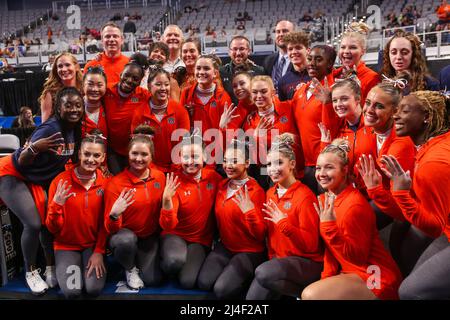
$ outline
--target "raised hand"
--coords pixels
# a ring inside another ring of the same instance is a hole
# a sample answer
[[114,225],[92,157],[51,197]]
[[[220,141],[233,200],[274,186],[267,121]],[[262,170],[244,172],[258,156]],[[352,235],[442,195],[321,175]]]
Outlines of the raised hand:
[[255,209],[254,204],[250,198],[247,185],[244,186],[244,191],[242,191],[242,188],[237,191],[236,196],[231,199],[238,205],[238,206],[244,214],[248,212],[249,211]]
[[318,79],[313,77],[311,81],[314,89],[313,91],[313,95],[320,101],[324,104],[330,103],[332,101],[331,96],[331,88],[329,87],[327,78],[325,76],[324,81],[324,85],[322,85]]
[[61,179],[58,183],[57,187],[53,200],[56,203],[62,206],[64,205],[68,198],[72,197],[70,196],[75,196],[75,193],[70,193],[70,189],[73,187],[70,185],[67,186],[68,182]]
[[62,136],[61,132],[58,132],[46,138],[42,138],[30,144],[34,150],[38,153],[49,151],[56,153],[58,153],[58,148],[63,146],[64,144],[64,139]]
[[261,118],[256,128],[255,127],[254,136],[256,137],[260,136],[261,132],[261,130],[268,130],[272,128],[273,126],[273,116],[267,116]]
[[122,213],[135,201],[134,199],[135,189],[130,189],[124,188],[115,202],[112,207],[110,214],[110,216],[114,218],[115,219],[119,218]]
[[315,209],[319,216],[321,222],[331,221],[335,221],[336,219],[336,215],[334,209],[334,207],[335,195],[329,192],[324,193],[325,198],[323,206],[320,199],[320,197],[318,197],[318,205],[315,203],[313,204]]
[[391,155],[383,155],[381,161],[386,167],[381,169],[393,182],[393,191],[402,190],[410,190],[411,188],[412,181],[409,170],[405,172],[395,157]]
[[225,105],[224,112],[222,113],[219,124],[219,127],[222,129],[226,128],[229,123],[230,123],[232,119],[239,117],[239,115],[234,115],[235,110],[236,112],[237,107],[232,104],[228,107],[226,103]]
[[166,177],[166,183],[165,188],[163,194],[163,200],[165,201],[167,200],[171,200],[174,195],[175,195],[176,191],[180,184],[178,181],[178,176],[175,176],[174,173],[168,173]]
[[364,154],[359,158],[359,162],[355,164],[365,184],[368,189],[374,188],[382,184],[382,177],[379,171],[376,169],[375,162],[372,156],[370,154],[368,157]]
[[317,124],[320,130],[321,134],[321,142],[328,143],[332,142],[331,141],[331,137],[330,130],[321,122]]
[[281,220],[287,217],[287,214],[286,214],[279,209],[275,202],[271,199],[270,199],[268,203],[264,203],[265,208],[261,210],[268,215],[268,217],[264,217],[264,219],[271,221],[276,224]]

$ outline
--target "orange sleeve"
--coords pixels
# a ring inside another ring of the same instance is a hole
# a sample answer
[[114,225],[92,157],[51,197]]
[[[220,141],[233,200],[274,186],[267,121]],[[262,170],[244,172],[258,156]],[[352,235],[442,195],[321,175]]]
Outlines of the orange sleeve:
[[450,177],[448,174],[448,163],[440,162],[429,162],[421,165],[419,174],[414,177],[414,188],[415,198],[412,198],[410,190],[404,190],[392,191],[393,196],[401,209],[406,220],[431,237],[436,238],[442,234],[446,226],[450,210],[450,196],[447,189],[444,187],[450,185]]
[[111,180],[105,189],[105,206],[104,223],[106,231],[110,234],[113,234],[119,231],[121,227],[122,223],[122,215],[115,221],[109,218],[110,213],[113,206],[120,194],[110,189],[109,185],[114,181],[112,180]]
[[372,211],[368,214],[361,212],[368,208],[358,204],[354,204],[347,209],[339,228],[336,221],[326,221],[320,223],[320,232],[324,240],[329,246],[337,260],[346,261],[361,265],[367,262],[370,253],[372,237],[372,229],[375,223],[375,216]]
[[178,195],[176,194],[172,199],[173,207],[171,210],[167,210],[161,207],[159,222],[163,230],[168,231],[175,229],[178,223],[178,219],[177,214],[178,216],[179,202]]
[[[415,164],[415,160],[416,150],[412,142],[409,137],[405,138],[398,139],[392,143],[393,144],[389,147],[388,154],[394,156],[405,171],[409,170],[412,176],[414,172]],[[396,129],[391,129],[394,130]]]
[[95,253],[99,253],[104,254],[106,250],[105,251],[108,234],[108,233],[105,227],[104,221],[103,214],[99,214],[98,217],[99,218],[98,225],[99,227],[96,244],[94,251]]
[[397,204],[394,198],[389,190],[384,189],[383,185],[380,185],[374,188],[367,189],[368,195],[375,203],[382,212],[388,215],[393,218],[401,221],[405,221],[405,217],[404,217],[400,208]]
[[340,266],[339,263],[333,255],[331,251],[327,249],[326,248],[324,255],[324,265],[323,270],[321,274],[322,279],[336,275],[339,273]]
[[180,104],[181,105],[177,105],[178,111],[177,113],[178,117],[179,128],[183,128],[187,130],[188,132],[190,129],[190,122],[189,115],[184,105]]
[[297,215],[299,223],[299,228],[296,227],[288,222],[288,218],[281,219],[276,226],[280,232],[289,238],[295,246],[299,248],[302,252],[309,253],[317,253],[317,249],[319,248],[319,241],[320,237],[319,232],[319,217],[312,203],[317,203],[317,200],[313,197],[305,197],[305,200],[301,204],[297,206],[295,213]]
[[322,111],[322,122],[325,126],[330,132],[331,141],[334,139],[338,137],[340,130],[343,126],[345,120],[338,117],[335,111],[334,110],[332,103],[327,103],[329,104],[323,104]]
[[263,219],[262,210],[263,204],[265,201],[265,193],[261,188],[253,194],[252,199],[255,208],[251,210],[244,214],[245,219],[248,229],[250,233],[255,239],[259,240],[264,241],[266,233],[266,225]]
[[48,199],[49,204],[48,206],[46,220],[45,222],[48,229],[52,234],[58,233],[62,228],[64,224],[64,208],[58,204],[53,201],[54,196],[56,192],[57,185],[60,179],[58,175],[51,183],[49,190]]

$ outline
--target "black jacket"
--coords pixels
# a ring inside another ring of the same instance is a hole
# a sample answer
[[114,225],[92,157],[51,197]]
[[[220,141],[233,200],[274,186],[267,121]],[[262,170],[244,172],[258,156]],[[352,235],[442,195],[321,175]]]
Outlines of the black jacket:
[[[263,65],[265,72],[265,74],[271,77],[272,77],[272,74],[274,66],[278,63],[278,57],[279,53],[277,52],[274,53],[268,56],[264,59]],[[294,70],[292,63],[289,64],[289,65],[286,73],[290,71]]]

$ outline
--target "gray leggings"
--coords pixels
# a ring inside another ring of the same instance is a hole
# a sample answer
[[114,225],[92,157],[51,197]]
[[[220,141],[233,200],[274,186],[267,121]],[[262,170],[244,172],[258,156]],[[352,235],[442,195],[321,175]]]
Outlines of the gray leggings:
[[442,236],[434,240],[423,253],[420,257],[411,273],[402,283],[399,289],[399,295],[401,300],[419,300],[442,299],[450,299],[450,244],[446,236]]
[[106,278],[106,273],[98,280],[94,270],[88,278],[86,265],[87,266],[89,259],[93,253],[92,247],[83,251],[55,250],[56,270],[56,275],[59,286],[67,299],[75,299],[81,296],[83,287],[84,287],[88,295],[94,297],[99,296],[105,284]]
[[303,289],[308,285],[316,281],[320,280],[321,273],[323,268],[323,263],[316,262],[312,260],[296,256],[281,258],[282,259],[274,258],[265,262],[256,268],[255,273],[255,277],[246,296],[246,300],[260,300],[277,299],[284,295],[288,296],[299,297]]
[[136,266],[140,271],[140,275],[146,286],[157,286],[163,281],[163,275],[160,268],[159,247],[159,235],[155,234],[143,239],[139,238],[130,229],[123,228],[113,235],[111,237],[109,243],[115,258],[122,266],[126,270],[130,270]]
[[200,271],[198,279],[198,285],[200,289],[208,291],[212,289],[218,299],[225,299],[240,298],[246,291],[248,286],[253,278],[256,267],[266,260],[266,253],[238,253],[234,254],[228,251],[219,241],[206,259]]
[[2,176],[0,179],[0,197],[9,209],[16,215],[23,225],[23,232],[21,238],[21,244],[25,265],[25,270],[30,271],[30,266],[36,266],[37,254],[39,246],[39,238],[41,227],[41,220],[33,198],[28,188],[24,182],[13,176]]
[[195,287],[200,269],[205,259],[209,249],[203,245],[198,243],[189,243],[177,235],[168,234],[161,237],[161,267],[166,275],[177,275],[181,287],[185,289],[191,289]]

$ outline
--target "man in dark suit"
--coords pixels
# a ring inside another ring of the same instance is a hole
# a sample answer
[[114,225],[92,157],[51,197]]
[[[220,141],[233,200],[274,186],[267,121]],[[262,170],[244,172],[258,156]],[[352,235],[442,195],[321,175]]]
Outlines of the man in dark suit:
[[236,36],[232,38],[229,47],[229,54],[231,61],[225,65],[220,67],[220,74],[223,86],[225,90],[229,95],[233,103],[237,106],[238,100],[234,95],[232,87],[232,81],[234,74],[238,71],[245,71],[253,76],[258,75],[264,75],[264,68],[255,64],[255,63],[248,59],[250,52],[251,54],[250,41],[244,36]]
[[292,70],[293,66],[290,62],[287,52],[286,45],[283,41],[283,36],[288,33],[294,31],[295,27],[294,23],[286,20],[281,20],[276,24],[275,31],[276,38],[275,39],[276,46],[278,47],[278,51],[273,54],[268,56],[264,61],[263,66],[267,75],[271,76],[273,81],[276,89],[278,86],[278,81],[285,75],[288,70]]

